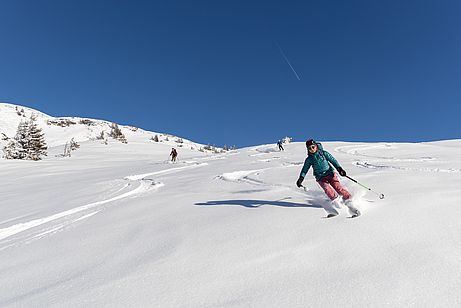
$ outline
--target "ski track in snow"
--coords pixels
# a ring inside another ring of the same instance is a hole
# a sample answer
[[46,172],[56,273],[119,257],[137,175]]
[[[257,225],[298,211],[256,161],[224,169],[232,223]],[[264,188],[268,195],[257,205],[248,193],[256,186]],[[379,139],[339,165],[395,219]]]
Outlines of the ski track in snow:
[[56,226],[58,227],[54,227],[48,230],[38,234],[32,237],[32,239],[42,238],[43,237],[49,235],[47,234],[52,234],[62,230],[65,226],[64,224],[60,225]]
[[264,155],[276,153],[280,153],[280,149],[279,151],[278,148],[270,146],[265,146],[267,147],[262,147],[251,150],[251,152],[257,152],[254,154],[250,154],[247,156],[252,157],[256,157]]
[[386,144],[380,144],[378,145],[352,145],[336,147],[333,151],[351,155],[356,156],[360,156],[370,158],[377,160],[381,160],[399,162],[420,162],[433,161],[437,159],[431,157],[409,158],[400,158],[390,157],[378,156],[368,155],[358,151],[362,151],[380,149],[395,149],[396,147],[392,145]]
[[461,169],[457,169],[451,168],[447,169],[441,168],[419,168],[403,167],[388,165],[379,165],[361,161],[357,161],[353,164],[359,167],[371,169],[390,169],[408,171],[430,172],[447,172],[445,173],[461,172]]
[[[159,188],[165,185],[161,182],[157,182],[152,179],[146,179],[146,177],[156,175],[163,175],[208,165],[208,163],[187,162],[195,164],[148,173],[126,176],[124,180],[137,182],[138,186],[134,189],[111,198],[87,204],[49,216],[32,220],[27,222],[20,223],[4,228],[0,229],[0,244],[7,244],[2,247],[0,245],[0,250],[16,245],[17,241],[10,241],[8,238],[35,228],[41,227],[33,233],[36,235],[27,235],[19,239],[26,242],[35,239],[42,238],[47,235],[55,233],[76,222],[81,221],[95,215],[101,211],[101,206],[124,199],[137,196],[150,190]],[[130,187],[132,183],[127,183],[114,193],[116,194]]]
[[358,151],[374,150],[377,149],[395,149],[396,147],[390,144],[381,144],[377,145],[352,145],[336,147],[334,151],[351,155],[370,158],[370,161],[358,160],[353,162],[353,165],[364,168],[371,169],[389,169],[406,171],[427,172],[434,172],[457,173],[461,172],[461,169],[451,168],[439,168],[435,167],[431,168],[420,168],[406,167],[389,164],[393,162],[398,163],[404,162],[411,163],[431,162],[438,161],[433,157],[407,158],[399,158],[368,155]]
[[[256,161],[261,162],[265,162],[267,163],[272,162],[277,160],[277,161],[282,159],[282,157],[274,156],[274,157],[266,159],[259,159]],[[285,159],[288,157],[283,157],[283,159]]]
[[203,166],[208,165],[208,163],[196,163],[194,164],[181,167],[173,168],[168,169],[154,172],[141,174],[127,176],[123,179],[130,180],[141,180],[145,178],[146,177],[156,175],[161,175],[173,173],[187,169],[191,169]]
[[[160,182],[156,182],[140,180],[137,187],[132,190],[111,198],[87,204],[68,210],[45,217],[36,219],[26,222],[20,223],[4,228],[0,229],[0,251],[24,241],[28,242],[30,240],[42,238],[47,235],[55,233],[74,223],[81,221],[95,215],[101,211],[103,206],[110,203],[124,199],[137,196],[150,190],[162,187],[164,184]],[[16,240],[10,238],[19,234],[37,228],[39,229],[32,231],[33,234],[27,234]],[[130,186],[129,182],[118,191],[118,192]]]
[[269,159],[261,159],[257,161],[261,162],[270,162],[273,160]]
[[98,211],[92,212],[90,213],[74,220],[74,222],[76,222],[82,220],[83,220],[92,216],[95,215],[100,212],[100,210],[96,210]]

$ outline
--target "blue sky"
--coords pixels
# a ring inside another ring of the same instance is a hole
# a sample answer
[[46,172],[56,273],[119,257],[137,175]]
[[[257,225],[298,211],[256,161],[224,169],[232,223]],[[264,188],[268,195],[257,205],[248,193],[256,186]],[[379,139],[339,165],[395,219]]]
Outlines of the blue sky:
[[[0,2],[0,100],[32,107],[54,116],[80,116],[105,119],[154,131],[167,132],[204,143],[244,146],[273,142],[287,135],[298,141],[314,138],[320,140],[367,141],[423,141],[460,138],[461,86],[461,2],[453,0],[323,1],[253,1],[249,0],[215,1],[134,1],[5,0]],[[301,80],[294,73],[283,56],[279,45]]]

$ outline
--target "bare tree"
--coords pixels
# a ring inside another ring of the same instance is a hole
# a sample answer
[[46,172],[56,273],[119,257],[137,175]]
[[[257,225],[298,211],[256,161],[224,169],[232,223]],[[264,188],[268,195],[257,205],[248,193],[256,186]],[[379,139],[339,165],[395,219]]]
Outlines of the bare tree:
[[111,126],[111,131],[109,134],[109,136],[113,138],[122,142],[123,143],[127,143],[126,137],[125,136],[122,132],[121,130],[116,123],[112,123]]

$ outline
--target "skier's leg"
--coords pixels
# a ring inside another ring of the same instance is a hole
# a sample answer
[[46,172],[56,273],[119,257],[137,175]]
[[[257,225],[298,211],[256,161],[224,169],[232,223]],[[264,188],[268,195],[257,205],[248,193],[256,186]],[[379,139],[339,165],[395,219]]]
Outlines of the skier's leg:
[[324,191],[330,200],[334,200],[337,196],[337,194],[330,184],[329,185],[328,177],[324,177],[317,181],[318,183]]
[[327,218],[330,218],[339,215],[338,211],[332,206],[331,202],[326,202],[328,203],[324,203],[323,206],[324,209],[327,213]]
[[351,198],[351,194],[342,186],[336,174],[334,174],[331,178],[329,182],[334,189],[339,194],[343,197],[343,200],[347,200]]
[[351,194],[341,185],[336,175],[336,173],[330,181],[331,186],[341,195],[344,201],[344,203],[353,217],[356,217],[360,215],[360,211],[354,206],[351,198]]
[[338,196],[331,186],[329,184],[326,179],[321,179],[317,181],[328,197],[331,201],[331,203],[329,202],[323,204],[323,209],[327,212],[328,216],[326,217],[331,217],[335,216],[339,214],[337,210],[333,207],[333,200],[337,199]]

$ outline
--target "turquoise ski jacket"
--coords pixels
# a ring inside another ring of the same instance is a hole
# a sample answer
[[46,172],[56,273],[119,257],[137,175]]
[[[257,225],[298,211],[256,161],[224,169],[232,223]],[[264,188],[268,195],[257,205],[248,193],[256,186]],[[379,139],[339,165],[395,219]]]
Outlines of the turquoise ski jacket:
[[337,160],[328,152],[323,149],[320,143],[317,143],[318,149],[314,154],[309,153],[308,157],[305,160],[304,165],[301,171],[300,176],[305,177],[307,173],[312,165],[314,175],[317,181],[326,176],[332,175],[334,174],[334,170],[331,165],[331,164],[337,169],[341,168],[341,167]]

